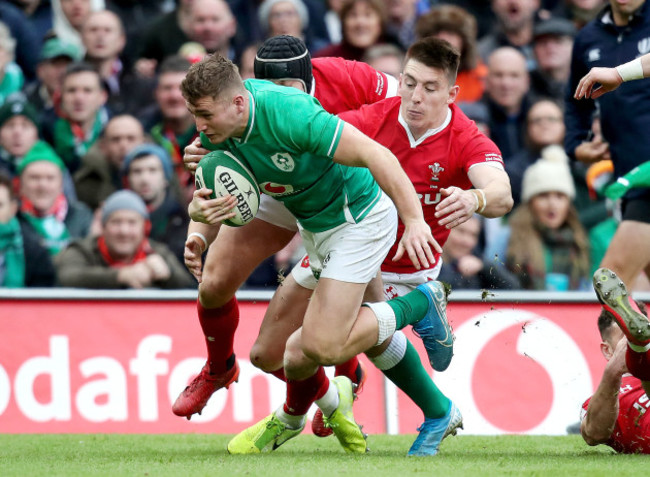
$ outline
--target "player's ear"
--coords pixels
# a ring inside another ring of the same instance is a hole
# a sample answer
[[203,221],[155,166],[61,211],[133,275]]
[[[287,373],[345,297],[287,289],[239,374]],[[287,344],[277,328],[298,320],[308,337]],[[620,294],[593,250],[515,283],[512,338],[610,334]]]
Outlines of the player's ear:
[[601,352],[605,358],[605,359],[609,361],[612,358],[614,350],[607,342],[603,341],[600,344],[600,348]]
[[460,88],[458,85],[454,85],[450,87],[449,92],[447,103],[450,104],[454,103],[458,95]]

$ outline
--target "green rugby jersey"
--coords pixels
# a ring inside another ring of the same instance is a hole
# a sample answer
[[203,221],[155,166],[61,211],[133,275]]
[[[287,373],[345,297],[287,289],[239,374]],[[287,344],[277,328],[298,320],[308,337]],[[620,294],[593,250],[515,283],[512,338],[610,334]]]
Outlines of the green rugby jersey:
[[293,88],[275,85],[271,82],[259,80],[247,80],[243,83],[249,92],[250,113],[245,132],[239,140],[231,138],[219,144],[212,144],[202,132],[201,140],[204,147],[210,150],[229,150],[251,170],[257,181],[261,191],[283,202],[305,229],[314,232],[323,232],[347,222],[358,222],[364,218],[381,196],[381,190],[367,168],[349,167],[332,162],[333,157],[342,133],[344,122],[335,116],[327,113],[316,99]]

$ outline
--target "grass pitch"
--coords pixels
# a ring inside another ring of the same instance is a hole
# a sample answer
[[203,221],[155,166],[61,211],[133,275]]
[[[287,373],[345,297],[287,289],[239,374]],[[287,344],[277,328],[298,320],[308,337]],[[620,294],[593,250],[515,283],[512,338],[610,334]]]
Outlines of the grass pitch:
[[608,476],[645,474],[650,462],[645,455],[617,455],[604,446],[590,448],[577,436],[458,436],[445,440],[438,455],[432,458],[406,458],[406,453],[415,436],[408,435],[396,436],[374,435],[369,436],[370,454],[347,456],[332,436],[323,440],[307,433],[299,436],[271,454],[248,456],[229,456],[225,449],[230,436],[189,434],[175,435],[5,435],[0,435],[0,472],[1,476],[169,476],[238,476],[289,477],[351,476],[358,477],[427,475],[462,476],[550,476],[571,475]]

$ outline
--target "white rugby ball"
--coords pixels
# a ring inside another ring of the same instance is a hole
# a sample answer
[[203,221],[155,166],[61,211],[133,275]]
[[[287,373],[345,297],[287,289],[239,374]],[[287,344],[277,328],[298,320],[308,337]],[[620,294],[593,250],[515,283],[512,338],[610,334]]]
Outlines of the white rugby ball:
[[213,191],[211,198],[221,197],[232,194],[237,200],[237,204],[233,211],[237,213],[235,217],[223,221],[224,224],[237,227],[245,225],[253,220],[259,209],[260,197],[260,192],[255,178],[249,169],[229,151],[213,151],[202,158],[198,165],[195,175],[195,184],[197,189],[205,187]]

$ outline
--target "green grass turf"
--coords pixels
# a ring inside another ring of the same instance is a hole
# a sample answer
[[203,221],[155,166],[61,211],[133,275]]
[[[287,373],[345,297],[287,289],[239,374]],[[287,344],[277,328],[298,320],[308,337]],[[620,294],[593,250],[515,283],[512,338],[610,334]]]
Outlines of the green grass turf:
[[369,440],[371,451],[366,455],[346,455],[333,437],[322,439],[304,433],[271,454],[248,456],[229,456],[225,449],[230,436],[220,435],[102,435],[7,435],[0,435],[0,476],[89,476],[93,475],[166,476],[253,476],[274,477],[307,476],[312,477],[345,475],[359,477],[424,475],[464,476],[541,475],[547,476],[570,475],[608,476],[643,475],[648,472],[648,457],[636,455],[617,455],[604,446],[593,448],[587,447],[579,436],[457,436],[444,441],[439,454],[432,458],[408,458],[404,456],[415,436],[370,435]]

